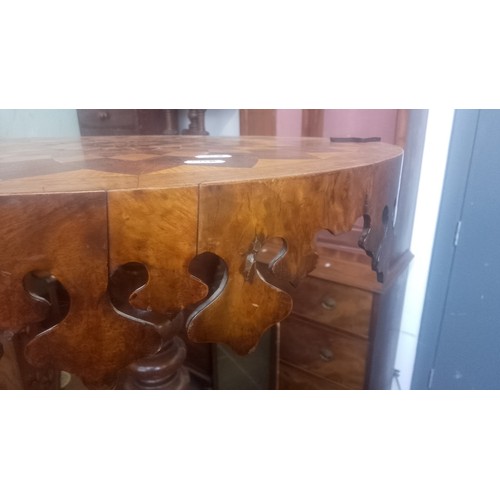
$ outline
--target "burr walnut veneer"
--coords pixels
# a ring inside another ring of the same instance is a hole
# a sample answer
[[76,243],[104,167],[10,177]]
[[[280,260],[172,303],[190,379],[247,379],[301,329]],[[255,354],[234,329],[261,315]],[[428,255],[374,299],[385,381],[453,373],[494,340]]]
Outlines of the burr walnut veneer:
[[[26,360],[35,368],[66,371],[80,376],[88,387],[187,387],[187,377],[182,365],[185,351],[176,334],[185,329],[191,341],[224,343],[240,354],[248,353],[258,342],[262,332],[290,315],[293,291],[315,266],[314,236],[321,228],[337,234],[349,231],[359,216],[364,220],[359,245],[369,254],[378,280],[383,280],[388,267],[389,251],[397,209],[402,153],[399,147],[381,143],[347,144],[321,139],[175,137],[165,136],[125,136],[121,137],[83,137],[78,140],[12,140],[0,142],[0,327],[4,338],[24,334]],[[257,255],[270,239],[280,244],[276,255],[264,265]]]

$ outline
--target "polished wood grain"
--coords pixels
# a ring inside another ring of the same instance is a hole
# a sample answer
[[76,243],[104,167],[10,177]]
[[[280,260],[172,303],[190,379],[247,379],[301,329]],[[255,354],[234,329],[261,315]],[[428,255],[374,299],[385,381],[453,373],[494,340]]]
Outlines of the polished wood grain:
[[198,188],[186,188],[153,190],[117,191],[108,193],[109,259],[111,274],[131,263],[140,263],[146,267],[147,277],[138,289],[133,289],[128,299],[128,304],[141,311],[154,311],[160,316],[155,319],[163,340],[159,352],[150,357],[138,360],[130,366],[122,383],[123,388],[173,389],[186,388],[190,382],[186,370],[182,368],[187,351],[181,339],[176,336],[184,325],[178,316],[187,307],[203,299],[208,293],[208,286],[189,273],[189,266],[197,251],[197,228]]
[[[294,286],[312,270],[316,261],[313,238],[317,230],[324,228],[334,233],[348,231],[360,216],[365,220],[360,243],[370,256],[380,280],[384,278],[396,209],[402,152],[398,147],[385,144],[333,144],[324,139],[231,138],[146,136],[142,137],[84,137],[78,140],[12,140],[0,142],[0,223],[4,246],[1,254],[0,293],[2,328],[14,332],[28,324],[43,324],[47,326],[26,345],[27,358],[36,366],[50,366],[76,374],[90,385],[114,383],[116,373],[129,364],[158,352],[162,345],[161,329],[185,310],[189,315],[186,332],[194,342],[224,342],[241,354],[248,352],[257,344],[262,333],[290,313],[292,301],[287,289]],[[50,325],[46,323],[54,304],[29,295],[22,282],[30,272],[54,278],[68,294],[68,313]],[[189,264],[200,254],[214,255],[219,270],[217,286],[191,274]],[[269,266],[258,265],[256,256],[268,239],[278,237],[283,244],[282,254]],[[141,280],[118,287],[117,275],[130,264],[136,264]]]
[[152,190],[116,191],[108,193],[109,252],[111,273],[121,266],[131,262],[138,262],[145,265],[149,274],[147,283],[132,294],[131,304],[140,309],[151,310],[172,317],[189,305],[199,301],[207,295],[207,286],[198,279],[190,275],[188,268],[191,261],[197,254],[198,206],[198,188],[187,188]]
[[30,272],[54,276],[68,292],[71,300],[68,313],[60,323],[51,326],[33,338],[26,346],[27,359],[35,366],[53,366],[79,375],[91,384],[105,380],[137,358],[156,351],[159,347],[159,336],[153,327],[132,322],[116,313],[106,293],[108,282],[108,265],[106,192],[15,196],[0,196],[0,222],[3,232],[3,247],[0,256],[0,263],[4,278],[0,283],[0,299],[3,327],[18,331],[20,326],[41,320],[50,307],[46,300],[31,296],[22,284]]
[[[0,194],[67,192],[127,190],[156,188],[197,186],[207,183],[222,183],[286,177],[305,177],[342,170],[357,169],[364,166],[379,165],[384,170],[383,163],[388,160],[401,160],[402,151],[399,147],[382,143],[356,144],[331,144],[328,139],[312,138],[233,137],[226,138],[170,136],[155,137],[121,136],[117,137],[83,137],[78,140],[66,139],[22,139],[0,140]],[[208,160],[195,157],[204,154],[224,154],[232,156],[218,159],[218,163],[200,163]]]
[[[290,313],[292,304],[290,296],[279,289],[297,283],[313,270],[317,258],[313,244],[315,233],[323,227],[334,233],[347,232],[361,215],[366,216],[366,228],[361,243],[373,259],[373,266],[382,280],[387,264],[382,246],[389,240],[396,201],[400,164],[398,160],[387,163],[378,176],[368,167],[325,174],[240,183],[202,185],[200,191],[199,252],[209,252],[220,255],[228,267],[228,279],[225,287],[206,307],[202,306],[188,322],[188,335],[194,341],[205,341],[211,339],[228,344],[240,354],[244,354],[256,345],[262,332],[271,325],[282,320]],[[285,244],[283,256],[270,265],[269,272],[279,280],[273,285],[257,270],[253,269],[256,254],[269,238],[281,238]],[[378,193],[385,195],[379,199]]]

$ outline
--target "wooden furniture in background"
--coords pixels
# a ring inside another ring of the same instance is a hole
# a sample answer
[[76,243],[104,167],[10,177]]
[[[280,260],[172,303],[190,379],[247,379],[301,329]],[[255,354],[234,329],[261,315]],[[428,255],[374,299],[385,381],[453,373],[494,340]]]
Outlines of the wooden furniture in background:
[[[122,137],[83,137],[79,140],[2,140],[0,160],[0,227],[3,243],[0,259],[0,328],[4,334],[18,335],[26,327],[33,332],[25,348],[26,358],[34,367],[69,372],[81,378],[88,387],[186,388],[183,346],[177,334],[181,323],[192,342],[221,342],[243,356],[256,346],[263,333],[289,315],[292,305],[291,291],[315,266],[316,257],[312,241],[319,227],[338,233],[347,231],[361,215],[365,221],[361,242],[380,280],[390,273],[391,244],[402,156],[401,148],[385,144],[333,144],[324,139],[235,138],[126,136]],[[213,281],[206,283],[191,264],[207,256],[217,263]],[[284,246],[267,266],[257,257],[267,242],[278,236]]]
[[179,135],[178,114],[178,110],[174,110],[165,110],[165,128],[162,134],[169,135]]
[[240,135],[245,136],[276,136],[276,117],[277,110],[269,109],[241,109],[239,114],[240,118]]
[[[144,110],[124,109],[99,110],[89,109],[78,109],[77,113],[81,136],[96,136],[105,135],[109,136],[120,135],[177,135],[182,132],[179,129],[179,110],[162,110],[148,109]],[[187,129],[182,130],[183,135],[209,135],[205,128],[205,110],[188,110],[188,116],[189,124]]]
[[188,116],[189,124],[188,129],[184,129],[182,132],[183,134],[192,135],[209,135],[205,128],[205,114],[206,110],[188,110]]
[[[279,110],[273,109],[240,109],[240,135],[245,136],[277,136],[277,123]],[[323,137],[323,130],[324,110],[318,109],[303,109],[301,112],[301,135],[304,137]]]
[[[320,109],[284,110],[272,109],[240,109],[240,134],[244,136],[248,135],[267,136],[283,135],[283,122],[289,120],[293,122],[284,128],[286,135],[293,135],[307,137],[329,137],[333,135],[337,136],[344,128],[344,133],[351,135],[360,136],[367,135],[356,131],[365,129],[363,121],[368,118],[370,122],[371,136],[382,136],[383,141],[388,142],[402,146],[405,142],[408,117],[410,116],[410,110],[342,110]],[[337,123],[334,134],[331,130],[331,119],[345,111],[349,112],[349,123],[343,126],[339,118],[333,121]],[[380,115],[380,123],[373,124],[374,113]],[[278,128],[278,122],[282,124]]]
[[407,271],[411,255],[407,251],[390,270],[383,283],[378,283],[369,258],[357,245],[357,240],[361,233],[355,230],[337,240],[324,232],[320,233],[317,239],[319,257],[318,265],[296,289],[292,295],[294,308],[291,316],[281,323],[280,378],[279,389],[390,389],[399,330],[399,323]]
[[324,110],[320,109],[303,109],[302,112],[302,137],[323,137],[324,115]]

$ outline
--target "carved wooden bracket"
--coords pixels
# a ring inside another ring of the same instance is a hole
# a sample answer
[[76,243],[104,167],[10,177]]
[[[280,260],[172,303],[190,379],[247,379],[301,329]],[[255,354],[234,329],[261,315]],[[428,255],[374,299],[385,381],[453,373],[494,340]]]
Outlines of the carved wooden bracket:
[[147,284],[131,297],[131,304],[140,309],[151,310],[172,317],[189,305],[199,301],[207,295],[207,286],[188,272],[189,264],[196,255],[197,245],[198,189],[196,187],[154,190],[119,191],[108,193],[108,202],[110,267],[112,273],[120,266],[130,262],[139,262],[147,267],[149,278]]
[[386,244],[391,235],[398,190],[401,158],[396,158],[383,165],[372,165],[357,169],[284,179],[275,179],[217,185],[202,185],[200,191],[199,252],[211,252],[221,257],[228,267],[227,284],[205,306],[201,305],[188,320],[187,331],[193,341],[226,343],[240,354],[246,354],[257,344],[263,332],[270,326],[283,320],[291,312],[292,300],[287,293],[266,281],[263,274],[252,268],[255,251],[267,238],[280,237],[286,244],[286,253],[273,263],[271,271],[283,284],[294,286],[314,268],[317,256],[313,247],[314,236],[319,229],[327,229],[336,234],[349,231],[360,216],[365,216],[365,228],[360,244],[372,258],[374,269],[381,281],[388,264],[390,245]]
[[[112,384],[117,372],[138,359],[156,353],[162,344],[161,329],[185,307],[205,297],[208,287],[189,274],[188,265],[196,253],[197,188],[172,190],[107,193],[58,194],[0,197],[0,224],[9,231],[0,256],[0,269],[7,270],[0,274],[0,309],[1,327],[16,332],[26,325],[45,322],[41,330],[26,346],[27,359],[36,367],[49,366],[78,375],[89,385]],[[26,287],[26,277],[33,271],[51,276],[61,284],[69,298],[68,312],[50,325],[45,319],[51,310],[51,301]],[[149,276],[147,283],[141,283],[138,290],[130,288],[130,307],[123,306],[124,299],[116,291],[109,293],[109,267],[114,272],[130,261],[145,263]],[[124,307],[115,305],[116,300]]]
[[10,228],[0,258],[1,269],[9,269],[9,283],[2,282],[0,290],[0,303],[10,305],[9,311],[2,311],[2,319],[12,330],[24,324],[42,319],[38,305],[40,301],[33,298],[22,288],[24,279],[31,271],[43,271],[55,277],[67,291],[70,301],[68,312],[61,322],[51,326],[34,337],[26,347],[27,359],[36,366],[49,366],[77,374],[91,384],[111,379],[116,372],[138,358],[154,352],[159,349],[160,339],[155,327],[131,322],[126,318],[116,313],[107,296],[108,278],[107,227],[106,214],[106,193],[95,193],[37,195],[0,197],[0,225]]

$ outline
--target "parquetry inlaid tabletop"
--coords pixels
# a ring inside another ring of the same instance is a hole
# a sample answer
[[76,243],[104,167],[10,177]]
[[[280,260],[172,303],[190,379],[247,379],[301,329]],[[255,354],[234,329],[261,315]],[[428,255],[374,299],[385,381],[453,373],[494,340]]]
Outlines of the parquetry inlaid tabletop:
[[231,182],[312,174],[375,164],[399,156],[402,152],[399,147],[378,142],[363,144],[332,143],[327,139],[306,138],[240,137],[229,138],[162,136],[121,136],[117,137],[84,137],[77,139],[34,139],[0,140],[0,193],[70,192],[75,191],[173,187],[198,185],[207,182]]

